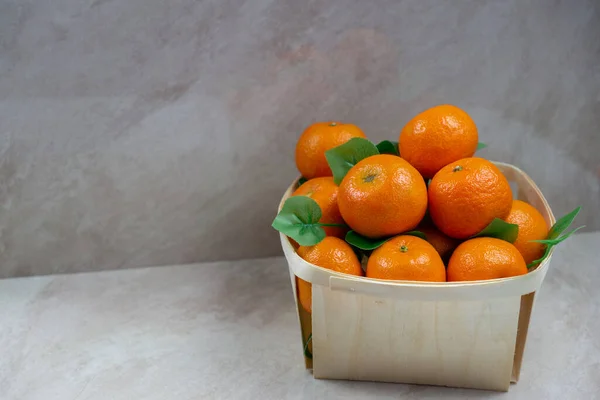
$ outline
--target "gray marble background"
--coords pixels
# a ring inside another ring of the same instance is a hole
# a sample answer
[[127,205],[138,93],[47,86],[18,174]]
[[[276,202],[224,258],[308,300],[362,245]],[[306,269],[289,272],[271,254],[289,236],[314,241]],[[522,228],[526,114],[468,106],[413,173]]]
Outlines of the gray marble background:
[[280,252],[276,234],[270,227],[280,195],[296,174],[293,159],[294,143],[304,127],[315,120],[338,119],[359,124],[371,139],[396,138],[401,127],[417,112],[440,103],[453,103],[467,110],[479,125],[481,140],[490,146],[481,155],[515,164],[526,170],[544,191],[557,215],[583,204],[584,209],[579,221],[592,230],[600,228],[600,3],[593,1],[333,1],[255,0],[251,1],[133,0],[0,0],[0,277],[181,263],[274,255]]

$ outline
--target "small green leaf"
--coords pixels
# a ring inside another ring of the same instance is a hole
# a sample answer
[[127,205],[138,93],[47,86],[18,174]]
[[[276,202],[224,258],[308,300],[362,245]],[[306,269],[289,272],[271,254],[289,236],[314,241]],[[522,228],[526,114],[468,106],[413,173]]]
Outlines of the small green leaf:
[[309,180],[304,177],[300,177],[298,180],[298,187],[302,185],[308,181]]
[[377,248],[391,238],[387,237],[389,238],[374,239],[363,236],[351,230],[346,235],[345,239],[347,243],[362,250],[373,250]]
[[376,145],[376,146],[380,154],[389,154],[393,155],[400,156],[398,146],[398,142],[394,141],[385,140]]
[[501,239],[506,241],[510,243],[514,243],[518,235],[518,224],[511,224],[498,218],[494,218],[494,220],[485,228],[480,232],[472,237],[474,238],[479,237],[489,237]]
[[546,239],[542,240],[532,240],[532,242],[538,242],[546,245],[544,253],[541,258],[534,261],[527,265],[528,268],[532,268],[546,259],[548,256],[552,247],[560,243],[577,231],[583,228],[584,226],[576,228],[562,235],[561,235],[570,225],[582,208],[577,206],[573,211],[562,217],[554,224],[550,230]]
[[309,350],[309,344],[312,340],[312,332],[308,337],[303,347],[304,347],[304,354],[308,359],[312,359],[313,356]]
[[321,217],[321,210],[318,204],[311,198],[304,196],[293,196],[286,200],[281,210],[272,223],[272,227],[293,239],[301,245],[306,246],[314,245],[320,242],[326,235],[319,221]]
[[334,181],[338,186],[348,171],[361,160],[371,156],[379,154],[379,152],[376,146],[368,140],[363,138],[352,138],[351,140],[339,146],[324,152],[329,165],[333,173]]
[[425,233],[417,230],[406,232],[401,234],[404,235],[408,235],[418,237],[424,240],[427,240],[426,235]]
[[581,226],[577,228],[576,228],[561,236],[555,239],[535,240],[531,240],[531,242],[535,242],[544,244],[552,246],[556,245],[560,243],[569,237],[574,233],[579,230],[585,227],[586,226]]
[[487,144],[480,142],[477,145],[477,149],[475,150],[480,150],[486,148],[487,146]]
[[542,243],[543,244],[552,246],[555,245],[559,244],[562,240],[562,238],[557,238],[559,239],[553,239],[535,240],[531,240],[530,242]]
[[568,228],[580,211],[582,207],[578,207],[572,211],[559,219],[552,227],[549,232],[547,239],[556,239],[564,230]]

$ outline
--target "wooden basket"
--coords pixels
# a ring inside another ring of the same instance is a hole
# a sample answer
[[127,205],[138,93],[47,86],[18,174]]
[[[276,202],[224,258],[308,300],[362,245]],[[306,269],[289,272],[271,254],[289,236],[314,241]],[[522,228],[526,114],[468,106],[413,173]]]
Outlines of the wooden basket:
[[[375,381],[437,385],[507,391],[511,382],[518,382],[535,292],[539,289],[549,267],[550,256],[534,270],[523,276],[484,281],[435,283],[424,282],[392,281],[356,277],[322,268],[306,262],[297,255],[287,237],[281,234],[281,242],[288,264],[304,343],[312,336],[312,359],[305,357],[306,367],[312,369],[314,378]],[[541,212],[550,227],[556,222],[547,202],[534,182],[521,170],[511,165],[495,162],[514,188],[516,183],[518,198],[527,201]],[[296,276],[312,284],[312,315],[305,312],[297,301]],[[279,208],[297,186],[297,181],[286,191]]]

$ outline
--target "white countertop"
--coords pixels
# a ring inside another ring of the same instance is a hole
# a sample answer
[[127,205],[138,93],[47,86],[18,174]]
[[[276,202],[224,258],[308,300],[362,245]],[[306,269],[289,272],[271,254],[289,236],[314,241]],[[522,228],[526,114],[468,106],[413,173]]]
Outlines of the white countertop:
[[468,399],[491,398],[522,399],[600,399],[600,262],[595,254],[600,246],[600,232],[575,235],[558,247],[534,309],[520,382],[512,386],[507,394],[472,390],[393,384],[315,380],[304,368],[299,329],[285,259],[275,258],[69,275],[0,280],[0,400],[41,400],[286,399],[322,398],[364,399],[370,397],[381,399]]

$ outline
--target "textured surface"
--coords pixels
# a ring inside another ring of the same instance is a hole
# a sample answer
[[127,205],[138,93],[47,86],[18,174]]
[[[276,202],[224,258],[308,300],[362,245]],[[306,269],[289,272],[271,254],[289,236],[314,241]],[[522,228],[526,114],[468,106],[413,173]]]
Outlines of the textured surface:
[[373,139],[394,138],[409,118],[433,104],[452,102],[468,111],[478,125],[482,141],[490,146],[480,154],[521,166],[538,182],[558,215],[581,204],[588,229],[600,229],[599,153],[600,27],[597,1],[382,1],[375,7],[365,1],[296,1],[94,0],[0,0],[0,276],[118,268],[273,255],[279,252],[275,231],[269,228],[278,199],[295,174],[293,163],[294,143],[306,125],[315,120],[336,118],[356,123]]
[[379,399],[481,399],[485,398],[536,399],[600,399],[600,295],[597,289],[600,279],[594,248],[600,240],[600,233],[577,234],[558,248],[534,309],[520,382],[510,388],[509,394],[407,385],[315,380],[304,368],[298,324],[285,260],[280,258],[59,276],[0,280],[0,346],[3,350],[0,360],[0,397],[4,400],[76,400],[249,399],[360,399],[375,397]]

